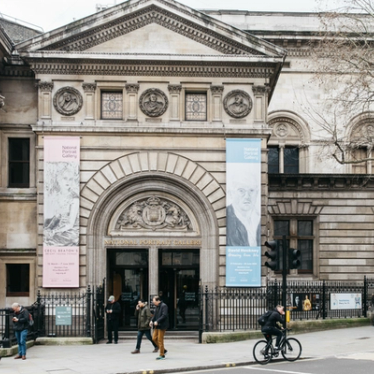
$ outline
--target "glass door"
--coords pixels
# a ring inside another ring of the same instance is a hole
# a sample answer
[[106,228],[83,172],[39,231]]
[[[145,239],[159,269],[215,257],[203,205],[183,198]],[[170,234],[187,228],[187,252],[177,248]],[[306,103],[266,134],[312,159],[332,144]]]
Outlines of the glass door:
[[199,326],[199,310],[198,303],[199,281],[199,250],[160,250],[160,267],[159,294],[164,302],[168,305],[170,325],[170,329],[189,330],[198,330]]
[[135,308],[140,298],[148,299],[148,250],[133,250],[123,249],[119,250],[108,250],[108,295],[114,295],[116,300],[121,304],[120,327],[121,330],[128,330],[137,329],[136,317],[134,316]]

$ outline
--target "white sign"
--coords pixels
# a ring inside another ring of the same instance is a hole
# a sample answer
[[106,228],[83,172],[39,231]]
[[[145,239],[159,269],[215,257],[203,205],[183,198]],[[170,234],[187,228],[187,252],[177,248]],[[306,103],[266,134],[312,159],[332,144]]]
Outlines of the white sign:
[[330,296],[330,310],[352,309],[361,309],[362,307],[362,297],[361,293],[331,293]]

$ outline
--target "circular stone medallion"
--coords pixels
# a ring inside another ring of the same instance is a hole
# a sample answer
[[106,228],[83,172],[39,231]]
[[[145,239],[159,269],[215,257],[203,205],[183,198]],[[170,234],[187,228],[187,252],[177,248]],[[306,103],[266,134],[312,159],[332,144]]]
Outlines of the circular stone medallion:
[[149,89],[143,92],[139,99],[139,103],[141,111],[146,115],[150,117],[156,117],[160,116],[166,112],[168,105],[168,99],[164,93],[160,89],[152,88],[154,89]]
[[59,89],[54,96],[53,100],[53,104],[57,112],[63,115],[70,116],[75,114],[80,111],[82,107],[83,101],[82,97],[79,91],[72,87],[64,87]]
[[247,116],[251,112],[253,104],[251,98],[245,91],[239,90],[233,90],[228,93],[225,97],[223,103],[224,109],[229,116],[236,118],[242,118]]

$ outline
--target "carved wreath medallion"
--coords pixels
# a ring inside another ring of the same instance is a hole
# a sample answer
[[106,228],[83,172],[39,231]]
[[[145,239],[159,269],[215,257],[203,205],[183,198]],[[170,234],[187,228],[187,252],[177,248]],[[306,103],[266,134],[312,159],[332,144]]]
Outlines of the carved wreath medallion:
[[75,114],[81,110],[83,104],[83,100],[81,95],[79,91],[72,87],[64,87],[59,89],[54,96],[53,100],[53,104],[57,112],[61,114],[66,116],[70,116]]
[[228,93],[225,97],[223,103],[224,109],[229,116],[236,118],[242,118],[247,116],[251,112],[253,104],[251,98],[245,91],[239,90],[233,90]]
[[132,204],[122,212],[115,226],[118,231],[150,230],[154,231],[158,230],[191,231],[192,229],[192,225],[188,216],[183,209],[174,203],[156,196],[153,196],[137,201]]
[[165,113],[168,107],[168,99],[164,93],[161,90],[154,88],[144,91],[140,97],[139,102],[140,108],[142,112],[146,115],[150,117],[158,117]]

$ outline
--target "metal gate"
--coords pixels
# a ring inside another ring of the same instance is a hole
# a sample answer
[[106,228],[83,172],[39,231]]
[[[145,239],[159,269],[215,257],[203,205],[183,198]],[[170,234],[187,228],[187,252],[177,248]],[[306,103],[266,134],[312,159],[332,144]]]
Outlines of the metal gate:
[[94,344],[97,344],[100,340],[104,339],[105,327],[105,310],[104,312],[105,306],[105,280],[104,278],[102,285],[96,286],[93,291],[93,337]]

